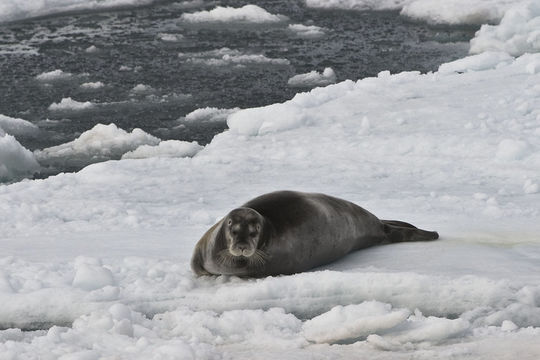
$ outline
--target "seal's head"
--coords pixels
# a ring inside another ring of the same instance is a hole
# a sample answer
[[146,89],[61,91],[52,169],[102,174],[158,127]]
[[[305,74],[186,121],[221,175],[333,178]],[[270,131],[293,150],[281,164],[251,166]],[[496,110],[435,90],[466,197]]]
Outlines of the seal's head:
[[264,219],[258,212],[250,208],[238,208],[231,211],[224,220],[224,231],[228,250],[231,255],[237,257],[251,257],[256,253],[263,227]]

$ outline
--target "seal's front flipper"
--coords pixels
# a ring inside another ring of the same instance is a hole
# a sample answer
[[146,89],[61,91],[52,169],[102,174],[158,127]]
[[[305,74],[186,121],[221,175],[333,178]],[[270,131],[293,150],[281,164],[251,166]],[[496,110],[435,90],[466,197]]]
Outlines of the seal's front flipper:
[[415,226],[405,222],[393,220],[381,220],[383,227],[385,233],[387,237],[387,241],[391,243],[403,242],[420,241],[430,241],[438,239],[439,237],[438,233],[433,231],[428,231],[416,228]]

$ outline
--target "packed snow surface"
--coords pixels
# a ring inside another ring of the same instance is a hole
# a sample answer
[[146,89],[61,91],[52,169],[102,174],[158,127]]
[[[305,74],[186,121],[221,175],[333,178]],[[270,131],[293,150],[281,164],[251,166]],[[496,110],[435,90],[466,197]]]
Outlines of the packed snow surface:
[[[39,162],[78,160],[86,165],[106,153],[107,157],[150,157],[93,164],[76,173],[0,186],[0,329],[0,356],[9,359],[89,359],[112,358],[139,359],[334,359],[538,359],[540,355],[540,149],[540,54],[521,54],[522,50],[536,51],[535,5],[520,5],[506,12],[507,1],[472,2],[462,8],[463,14],[490,4],[485,20],[496,10],[504,21],[497,27],[479,31],[477,39],[495,39],[504,45],[441,66],[437,73],[405,72],[343,82],[296,95],[292,100],[264,107],[231,111],[209,108],[192,112],[192,122],[227,118],[229,130],[216,136],[208,146],[162,141],[138,129],[128,132],[111,125],[98,125],[70,143],[36,152]],[[323,192],[353,201],[382,218],[403,220],[442,234],[438,242],[383,245],[354,253],[339,261],[298,275],[245,279],[224,276],[195,278],[188,265],[195,243],[205,231],[231,209],[260,194],[280,189]],[[0,131],[0,176],[12,178],[39,168],[33,154],[22,147],[9,131],[26,131],[32,127],[22,120],[3,116]],[[397,8],[433,2],[425,0],[379,2],[336,0],[327,4],[377,4]],[[235,53],[229,48],[224,54],[201,55],[202,60]]]
[[275,23],[287,20],[287,16],[272,14],[259,6],[250,4],[239,8],[218,6],[212,10],[206,11],[200,11],[192,13],[183,14],[181,19],[187,22],[194,23],[209,23],[207,22],[227,23],[231,22],[238,23]]
[[288,80],[288,85],[292,87],[308,87],[325,86],[336,82],[336,77],[335,73],[333,69],[327,66],[322,73],[316,71],[312,71],[308,73],[304,74],[299,74],[294,76]]

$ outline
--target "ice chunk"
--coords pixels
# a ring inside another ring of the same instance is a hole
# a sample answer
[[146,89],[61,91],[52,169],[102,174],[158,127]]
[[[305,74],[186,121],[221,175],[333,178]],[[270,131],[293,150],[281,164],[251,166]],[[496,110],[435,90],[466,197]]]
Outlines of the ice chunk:
[[336,82],[336,77],[335,73],[333,69],[327,66],[322,73],[316,71],[312,71],[308,73],[296,75],[288,80],[288,85],[292,87],[308,87],[325,86]]
[[70,97],[64,98],[58,103],[54,103],[50,105],[48,109],[52,111],[78,111],[90,109],[97,105],[93,103],[88,101],[84,102],[81,102],[74,100]]
[[39,131],[38,127],[30,122],[19,118],[14,118],[0,114],[0,129],[7,133],[15,136],[26,135],[36,135]]
[[275,15],[268,12],[264,9],[256,5],[246,5],[240,8],[226,7],[219,6],[209,11],[201,11],[182,15],[181,19],[187,22],[195,23],[208,22],[213,22],[258,23],[272,23],[281,22],[287,20],[287,17],[282,15]]

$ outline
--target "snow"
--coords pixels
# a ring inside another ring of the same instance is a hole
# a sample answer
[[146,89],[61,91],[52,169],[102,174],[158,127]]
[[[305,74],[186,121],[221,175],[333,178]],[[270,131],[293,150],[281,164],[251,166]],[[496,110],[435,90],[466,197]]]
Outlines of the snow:
[[239,108],[226,109],[222,109],[213,107],[206,107],[197,109],[189,113],[185,117],[185,121],[192,122],[225,122],[228,116],[240,110]]
[[197,53],[179,53],[178,57],[188,62],[210,66],[225,66],[232,65],[237,66],[270,64],[275,65],[289,65],[290,63],[288,59],[269,58],[262,54],[255,54],[245,53],[239,50],[224,47],[224,48]]
[[[212,121],[226,117],[229,129],[204,146],[162,141],[138,129],[128,132],[112,125],[98,125],[70,143],[36,152],[38,160],[78,161],[79,165],[110,157],[118,159],[128,151],[156,157],[104,162],[90,165],[78,172],[0,186],[0,328],[0,358],[97,359],[101,358],[264,359],[342,358],[403,359],[538,359],[540,355],[540,209],[540,144],[540,54],[506,54],[506,49],[494,49],[444,65],[435,73],[404,72],[395,75],[383,70],[377,77],[339,83],[298,94],[288,102],[250,109],[199,109],[186,117],[185,121]],[[202,234],[227,212],[257,195],[279,189],[323,192],[353,201],[383,218],[404,220],[442,234],[437,242],[386,245],[358,251],[337,262],[301,274],[248,280],[228,276],[195,278],[188,265],[193,247]],[[0,173],[31,172],[37,167],[33,154],[0,129]],[[190,155],[171,158],[167,149],[170,145],[178,156],[177,144],[195,149]],[[520,24],[531,39],[536,31],[525,20]],[[217,58],[235,53],[231,49],[199,58]],[[492,9],[504,9],[506,2],[493,0]],[[488,3],[470,2],[470,13]],[[406,3],[384,1],[377,4],[404,7]],[[26,123],[11,118],[3,123],[20,125]],[[340,0],[343,5],[361,2]],[[522,34],[515,23],[512,32]]]
[[15,136],[28,135],[32,136],[37,134],[39,131],[37,126],[26,120],[17,118],[14,118],[0,114],[0,129],[7,133]]
[[80,111],[90,109],[95,107],[97,105],[89,101],[80,102],[71,98],[72,97],[62,98],[62,100],[58,103],[53,103],[47,108],[51,111]]
[[40,81],[47,82],[51,82],[59,80],[64,80],[68,79],[72,77],[72,73],[67,73],[59,69],[56,70],[42,73],[36,76],[36,79]]
[[299,74],[294,76],[288,80],[288,85],[292,87],[308,87],[325,86],[336,82],[336,77],[335,73],[333,69],[327,66],[322,73],[316,71],[312,71],[308,73],[304,74]]
[[192,13],[183,14],[181,18],[183,21],[191,23],[227,23],[231,22],[238,23],[279,23],[287,20],[287,16],[272,14],[259,6],[250,4],[239,8],[217,6],[213,9],[208,11],[200,11]]
[[139,159],[153,157],[192,157],[203,148],[196,141],[190,142],[175,140],[168,140],[166,141],[161,141],[157,146],[147,145],[141,145],[136,149],[122,155],[122,159]]
[[470,53],[479,53],[490,50],[499,51],[504,51],[514,56],[518,56],[527,53],[540,52],[540,3],[531,1],[522,5],[513,7],[506,12],[498,25],[483,25],[476,35],[471,41]]
[[98,124],[91,129],[83,133],[76,139],[70,142],[41,150],[35,151],[35,155],[41,164],[63,164],[66,166],[84,166],[96,162],[102,161],[113,158],[119,159],[123,154],[136,149],[142,145],[157,145],[161,140],[137,128],[129,132],[119,128],[113,124],[106,125],[102,124]]

